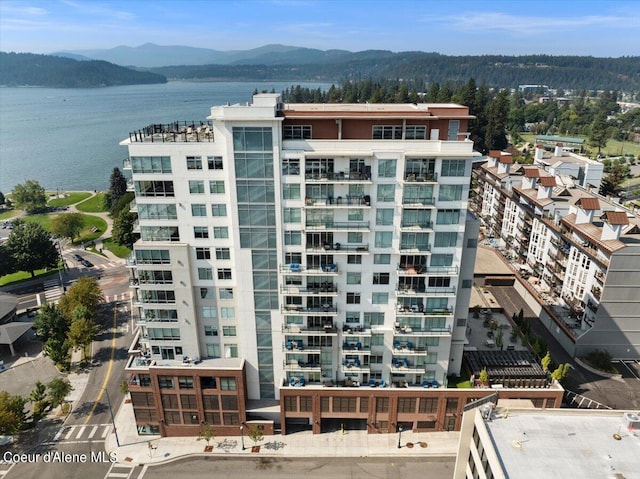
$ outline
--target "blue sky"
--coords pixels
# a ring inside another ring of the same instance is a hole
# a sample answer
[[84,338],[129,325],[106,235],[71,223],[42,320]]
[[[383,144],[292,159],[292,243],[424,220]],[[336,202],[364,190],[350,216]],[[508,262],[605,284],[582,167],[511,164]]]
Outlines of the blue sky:
[[344,49],[354,51],[369,49],[433,51],[452,55],[503,54],[507,55],[530,54],[611,56],[640,55],[640,2],[636,0],[532,0],[528,1],[404,0],[136,0],[120,1],[69,0],[0,0],[0,51],[47,53],[63,50],[110,48],[121,45],[136,46],[149,42],[164,45],[187,45],[222,50],[249,49],[272,43],[323,49]]

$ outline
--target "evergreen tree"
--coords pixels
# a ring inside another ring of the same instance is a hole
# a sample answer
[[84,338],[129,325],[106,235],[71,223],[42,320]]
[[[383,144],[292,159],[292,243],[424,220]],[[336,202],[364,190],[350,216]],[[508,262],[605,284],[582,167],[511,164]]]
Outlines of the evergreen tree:
[[126,193],[127,185],[126,179],[118,167],[114,167],[110,177],[110,181],[109,196],[110,200],[109,209],[115,205],[122,196]]
[[500,91],[489,105],[487,117],[487,125],[485,137],[485,150],[504,150],[509,145],[506,136],[506,126],[508,110],[508,92],[506,89]]
[[134,223],[136,215],[126,210],[122,210],[115,218],[113,223],[112,236],[113,240],[117,243],[131,248],[137,237],[133,230]]

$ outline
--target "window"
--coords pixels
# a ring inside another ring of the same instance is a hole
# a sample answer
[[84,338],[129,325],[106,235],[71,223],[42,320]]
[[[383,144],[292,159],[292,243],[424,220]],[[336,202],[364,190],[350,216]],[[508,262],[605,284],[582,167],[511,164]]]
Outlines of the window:
[[361,273],[357,272],[348,272],[347,275],[347,284],[361,284]]
[[352,243],[361,244],[363,241],[363,233],[353,232],[348,232],[347,235],[347,243]]
[[360,304],[361,297],[360,293],[351,292],[347,292],[347,304]]
[[198,278],[201,280],[212,280],[213,278],[213,273],[211,268],[198,268]]
[[420,398],[418,413],[436,413],[438,409],[438,398]]
[[210,181],[209,184],[209,189],[210,193],[215,194],[224,194],[225,192],[225,188],[224,181],[219,180],[221,181]]
[[232,272],[230,268],[218,268],[217,271],[217,275],[218,279],[224,280],[225,279],[229,280],[232,279]]
[[236,327],[234,326],[223,326],[223,336],[236,336]]
[[231,288],[220,288],[219,291],[219,298],[222,300],[229,300],[233,299],[234,295],[233,289]]
[[384,326],[384,312],[364,312],[364,322],[365,326]]
[[301,208],[284,208],[283,219],[284,223],[301,223]]
[[173,283],[172,272],[167,270],[142,270],[138,269],[138,279],[140,284],[169,284]]
[[364,212],[362,209],[358,208],[349,208],[348,213],[348,220],[351,221],[363,221],[364,217]]
[[437,215],[437,224],[458,224],[460,217],[460,209],[452,209],[450,210],[438,210]]
[[394,216],[394,210],[390,208],[386,209],[380,208],[376,210],[376,225],[381,226],[385,226],[392,225]]
[[221,260],[229,260],[230,258],[230,248],[217,248],[215,249],[216,259]]
[[381,397],[377,397],[375,401],[376,401],[376,412],[383,413],[385,413],[389,411],[389,398],[387,397],[383,398]]
[[401,243],[400,250],[409,250],[428,251],[430,250],[429,235],[428,233],[401,233]]
[[147,328],[148,335],[150,340],[161,340],[165,341],[180,340],[180,328]]
[[225,357],[228,358],[237,358],[238,356],[238,349],[237,344],[229,344],[225,345]]
[[476,248],[477,248],[477,239],[475,238],[471,238],[467,239],[467,248],[471,249]]
[[458,232],[435,232],[435,238],[434,247],[455,247],[457,243],[458,239]]
[[138,215],[140,219],[169,220],[177,219],[176,204],[138,204]]
[[383,178],[395,178],[396,174],[397,162],[395,159],[382,159],[378,161],[378,177]]
[[204,181],[198,180],[190,180],[189,183],[189,192],[192,194],[202,194],[205,192],[204,187]]
[[460,125],[460,120],[449,120],[447,141],[456,141],[458,140],[458,136]]
[[146,303],[175,303],[175,292],[171,290],[140,290],[140,296],[141,302]]
[[373,293],[372,294],[372,304],[388,304],[389,302],[389,294],[385,292],[375,292]]
[[288,199],[300,199],[301,197],[300,188],[300,184],[283,184],[283,199],[287,200]]
[[[192,377],[179,377],[178,380],[179,389],[194,389],[194,382]],[[185,404],[186,400],[182,399],[182,407],[188,409],[195,409],[196,407],[195,400],[195,396],[184,396],[183,394],[182,398],[192,398],[192,403],[189,399],[189,405]]]
[[158,380],[159,388],[162,389],[173,389],[174,387],[173,377],[167,376],[158,376]]
[[200,295],[201,299],[208,300],[213,300],[214,298],[214,290],[213,288],[201,287],[200,290]]
[[173,182],[171,181],[154,181],[150,180],[148,181],[134,181],[134,187],[136,196],[143,197],[175,197]]
[[346,262],[349,264],[361,264],[362,262],[362,257],[358,255],[348,255],[347,258],[348,261]]
[[283,139],[312,139],[312,125],[283,125]]
[[168,250],[135,250],[136,260],[137,264],[170,264],[170,255]]
[[180,241],[179,231],[177,226],[173,227],[149,226],[141,226],[140,229],[141,239],[144,241],[169,241],[171,242]]
[[210,259],[211,257],[211,253],[210,248],[204,247],[199,247],[197,248],[196,249],[196,258],[199,259]]
[[397,413],[415,413],[416,405],[416,398],[404,398],[400,397],[402,398],[398,398],[398,408]]
[[232,307],[221,307],[220,309],[221,319],[234,319],[235,317],[235,309]]
[[356,397],[333,397],[333,412],[356,412]]
[[390,264],[391,260],[391,255],[389,254],[374,254],[374,264]]
[[300,175],[300,159],[282,159],[282,175],[289,176],[296,176]]
[[426,139],[426,126],[422,125],[407,125],[405,129],[405,139],[409,140],[414,139],[419,139],[423,140]]
[[453,263],[453,254],[433,254],[431,257],[431,266],[451,266]]
[[201,157],[197,156],[187,156],[186,159],[187,165],[187,169],[190,170],[202,170],[202,162]]
[[392,240],[393,234],[392,232],[375,232],[375,247],[380,248],[390,248],[392,244]]
[[192,204],[191,207],[192,212],[192,216],[207,216],[207,212],[206,205],[202,204]]
[[284,234],[284,244],[287,245],[301,245],[301,232],[299,231],[285,231]]
[[473,281],[469,279],[463,279],[462,282],[461,287],[464,288],[471,288],[472,286]]
[[220,378],[220,389],[223,390],[236,390],[236,382],[235,378]]
[[391,139],[398,140],[402,139],[402,125],[374,125],[372,128],[372,139]]
[[208,169],[211,170],[222,170],[223,168],[223,160],[221,156],[208,156],[207,159]]
[[441,176],[456,176],[460,177],[465,175],[466,160],[456,160],[452,159],[450,160],[442,160]]
[[212,204],[211,207],[212,212],[212,216],[217,217],[223,217],[227,216],[227,209],[225,204]]
[[457,201],[461,200],[462,196],[463,189],[463,185],[440,185],[438,200],[443,201]]
[[194,226],[194,237],[203,239],[205,238],[209,238],[209,234],[208,227],[204,226]]
[[358,312],[347,311],[346,314],[346,323],[356,324],[360,322],[360,313]]
[[131,156],[132,173],[171,173],[172,171],[170,157],[166,156],[152,157],[144,156]]
[[374,273],[373,276],[373,284],[389,284],[390,277],[390,273]]
[[229,238],[228,227],[224,226],[226,227],[213,227],[213,234],[214,238]]
[[395,196],[395,184],[379,184],[377,187],[377,202],[394,202]]
[[205,324],[204,329],[205,336],[214,337],[214,336],[218,336],[218,331],[216,327],[214,326],[206,325]]
[[158,321],[163,322],[177,322],[177,310],[151,309],[144,309],[144,316],[148,322]]

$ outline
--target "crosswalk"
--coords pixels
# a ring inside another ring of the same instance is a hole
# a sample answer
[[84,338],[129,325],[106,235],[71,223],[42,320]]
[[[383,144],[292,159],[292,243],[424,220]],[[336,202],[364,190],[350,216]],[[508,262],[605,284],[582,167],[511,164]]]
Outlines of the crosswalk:
[[[106,479],[131,479],[135,471],[137,466],[135,464],[127,463],[113,463],[104,477]],[[146,465],[141,472],[137,477],[142,477],[146,471]]]
[[57,279],[49,279],[43,282],[45,301],[52,303],[57,303],[59,299],[63,293],[59,280]]
[[104,296],[105,300],[105,303],[121,301],[128,301],[129,297],[130,297],[130,293],[128,291],[123,293],[112,295],[106,295]]
[[45,444],[54,444],[62,442],[69,443],[85,443],[103,441],[112,429],[112,424],[100,424],[96,425],[90,424],[88,425],[80,425],[64,426],[59,429],[51,441]]

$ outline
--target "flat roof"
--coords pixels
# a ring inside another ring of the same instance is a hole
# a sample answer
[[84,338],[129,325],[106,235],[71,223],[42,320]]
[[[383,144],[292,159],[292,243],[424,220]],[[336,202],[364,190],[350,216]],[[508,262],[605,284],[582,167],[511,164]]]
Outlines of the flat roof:
[[[639,430],[634,434],[628,431],[623,422],[624,411],[576,410],[533,410],[517,409],[501,415],[493,415],[491,421],[485,420],[485,425],[508,477],[523,479],[529,478],[564,479],[568,477],[585,478],[593,477],[606,478],[622,477],[627,478],[638,477],[638,455],[640,451]],[[616,433],[621,435],[620,441],[613,438]]]

